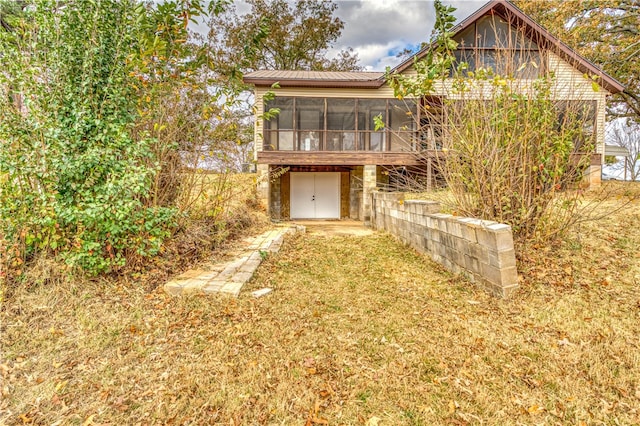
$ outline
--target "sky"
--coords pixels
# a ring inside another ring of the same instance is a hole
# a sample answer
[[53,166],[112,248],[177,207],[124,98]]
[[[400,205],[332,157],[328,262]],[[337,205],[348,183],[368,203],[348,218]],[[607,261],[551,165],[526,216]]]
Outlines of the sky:
[[[335,50],[328,53],[330,57],[346,47],[352,47],[358,55],[361,65],[370,71],[384,71],[386,66],[396,66],[400,61],[395,55],[406,47],[414,50],[419,47],[421,42],[428,40],[435,22],[433,2],[429,0],[350,0],[348,1],[337,1],[338,7],[336,15],[345,22],[342,35],[336,44]],[[454,14],[459,22],[484,5],[488,0],[443,0],[444,4],[451,5],[457,9]]]
[[[393,67],[401,62],[395,55],[406,48],[415,49],[419,48],[421,42],[428,40],[435,21],[433,4],[433,0],[336,0],[338,7],[335,15],[345,22],[341,37],[327,55],[331,59],[341,50],[350,47],[358,54],[361,66],[368,71],[384,71],[387,66]],[[484,5],[489,0],[443,0],[444,4],[453,6],[457,9],[454,14],[459,22]],[[249,12],[249,7],[241,0],[235,0],[237,12],[243,14]],[[206,28],[203,24],[193,27],[198,32],[206,32]]]

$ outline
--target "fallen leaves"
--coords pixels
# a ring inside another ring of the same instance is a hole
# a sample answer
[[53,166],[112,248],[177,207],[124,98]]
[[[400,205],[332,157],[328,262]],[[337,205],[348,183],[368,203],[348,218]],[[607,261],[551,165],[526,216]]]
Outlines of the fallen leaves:
[[379,425],[382,420],[382,419],[376,416],[373,416],[367,420],[366,425],[367,426],[379,426]]
[[544,408],[539,406],[535,404],[528,407],[527,412],[532,415],[537,415],[543,412],[544,410]]
[[324,418],[319,416],[320,406],[320,399],[316,399],[313,409],[309,410],[306,422],[305,421],[305,426],[320,425],[327,425],[329,424],[328,420]]
[[[0,413],[11,404],[10,424],[37,424],[154,424],[153,418],[171,419],[176,424],[253,424],[360,425],[429,424],[578,424],[582,418],[604,423],[614,418],[622,424],[634,424],[640,399],[639,372],[634,354],[638,333],[637,269],[614,271],[618,260],[588,265],[595,249],[554,253],[543,247],[527,254],[544,259],[523,265],[534,272],[524,274],[523,290],[514,301],[495,300],[455,277],[443,273],[423,257],[383,235],[362,238],[319,239],[311,236],[289,243],[279,254],[265,261],[245,295],[237,299],[192,297],[177,300],[124,283],[116,287],[45,288],[19,293],[0,314],[13,325],[2,330],[2,342],[12,358],[0,360]],[[277,289],[279,298],[255,301],[249,291],[269,286]],[[566,276],[569,265],[576,285],[548,286]],[[583,232],[596,238],[602,224]],[[43,305],[52,307],[45,311],[32,308]]]
[[95,414],[91,414],[82,424],[82,426],[89,426],[94,424],[93,421],[96,415]]

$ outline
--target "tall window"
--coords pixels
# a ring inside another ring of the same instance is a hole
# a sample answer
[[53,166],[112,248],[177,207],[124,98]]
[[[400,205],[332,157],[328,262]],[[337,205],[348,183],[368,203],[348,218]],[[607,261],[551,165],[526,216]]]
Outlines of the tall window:
[[327,143],[326,150],[333,151],[350,151],[360,149],[356,143],[356,99],[341,99],[327,98]]
[[391,151],[410,151],[414,149],[416,124],[417,114],[415,102],[407,100],[389,100],[389,115],[390,139]]
[[387,99],[358,99],[358,131],[361,149],[372,151],[381,151],[385,149],[387,139],[385,130],[375,130],[375,118],[379,116],[385,121],[387,113]]
[[542,71],[543,65],[543,57],[537,44],[525,35],[524,31],[511,26],[508,22],[499,16],[494,15],[483,17],[467,28],[453,39],[458,42],[458,47],[454,54],[458,63],[465,62],[469,65],[467,71],[473,71],[479,68],[492,69],[496,74],[525,79],[533,79],[538,77]]
[[305,151],[316,151],[322,149],[321,144],[323,139],[324,127],[324,114],[325,106],[324,99],[320,98],[296,98],[296,108],[298,144],[298,150]]
[[275,117],[270,120],[265,120],[264,127],[264,150],[293,150],[295,145],[294,132],[294,98],[286,97],[278,97],[268,102],[267,112],[274,107],[281,111]]
[[574,147],[577,152],[592,151],[595,145],[597,116],[596,114],[597,102],[593,101],[568,100],[560,102],[556,105],[558,121],[558,126],[567,126],[572,129],[576,129],[574,136]]

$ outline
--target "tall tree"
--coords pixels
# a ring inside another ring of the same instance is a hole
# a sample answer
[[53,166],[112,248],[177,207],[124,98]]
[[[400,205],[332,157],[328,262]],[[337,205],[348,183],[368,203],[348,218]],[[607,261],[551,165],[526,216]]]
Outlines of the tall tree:
[[340,36],[345,24],[340,18],[333,16],[338,5],[332,1],[298,0],[293,4],[285,0],[246,0],[251,9],[247,14],[238,14],[235,7],[224,14],[213,18],[210,24],[211,30],[209,37],[215,50],[216,56],[228,73],[239,70],[243,72],[266,68],[271,69],[302,70],[355,70],[360,69],[357,56],[350,48],[342,51],[334,59],[329,59],[325,56]]
[[636,0],[553,0],[544,1],[518,0],[514,2],[525,12],[582,55],[603,68],[605,72],[613,76],[626,86],[625,90],[611,98],[609,111],[612,117],[624,117],[636,122],[640,122],[640,2]]

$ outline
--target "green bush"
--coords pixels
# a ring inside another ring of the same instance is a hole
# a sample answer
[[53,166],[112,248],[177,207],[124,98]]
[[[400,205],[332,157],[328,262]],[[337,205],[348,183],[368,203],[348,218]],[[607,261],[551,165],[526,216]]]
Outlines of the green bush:
[[159,166],[151,148],[154,141],[145,134],[133,137],[132,129],[140,113],[140,94],[145,78],[138,71],[145,45],[145,30],[150,10],[132,1],[69,2],[39,0],[16,21],[11,31],[0,30],[0,144],[0,230],[8,246],[7,256],[14,267],[39,251],[52,252],[72,266],[81,267],[91,273],[107,271],[124,264],[127,253],[148,256],[156,253],[174,225],[176,211],[171,207],[156,207],[147,199]]

